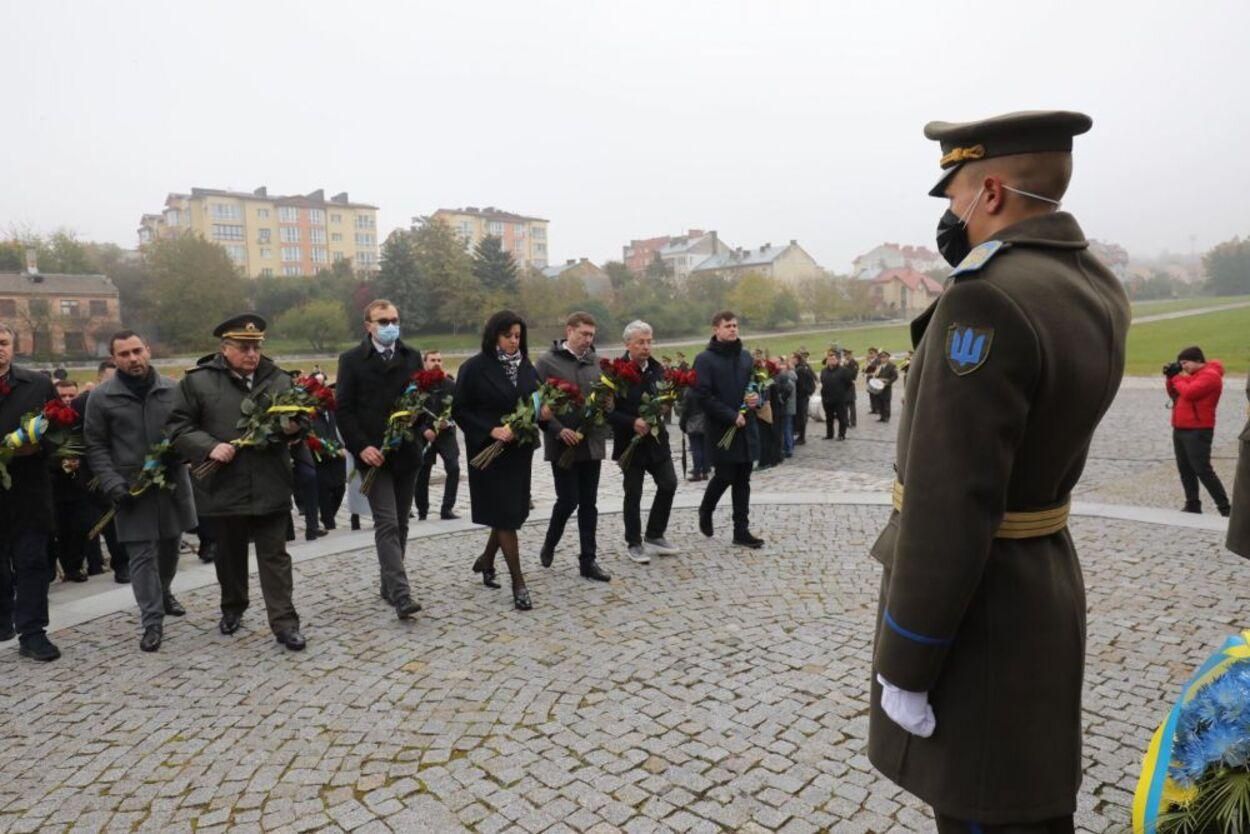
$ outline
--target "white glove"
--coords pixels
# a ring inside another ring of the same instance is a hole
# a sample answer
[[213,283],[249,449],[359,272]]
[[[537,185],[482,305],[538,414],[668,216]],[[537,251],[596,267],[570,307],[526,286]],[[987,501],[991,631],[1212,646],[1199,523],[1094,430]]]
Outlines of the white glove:
[[882,708],[889,718],[909,733],[924,738],[931,737],[936,727],[935,713],[928,702],[927,692],[913,692],[900,689],[891,684],[879,674],[875,677],[883,688],[881,699]]

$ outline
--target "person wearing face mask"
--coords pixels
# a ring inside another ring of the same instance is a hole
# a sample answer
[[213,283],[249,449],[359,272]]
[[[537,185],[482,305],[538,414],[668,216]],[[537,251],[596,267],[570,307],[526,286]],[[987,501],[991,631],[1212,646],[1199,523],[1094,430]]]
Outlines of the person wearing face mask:
[[892,516],[871,551],[883,568],[872,671],[868,758],[886,777],[933,806],[939,832],[1072,832],[1081,770],[1081,703],[1086,607],[1080,567],[1067,526],[1071,490],[1081,475],[1094,431],[1117,393],[1123,372],[1130,307],[1119,280],[1093,256],[1074,216],[1057,210],[1070,181],[1073,137],[1089,130],[1092,120],[1079,113],[1049,111],[1010,114],[972,123],[929,123],[924,135],[941,143],[943,176],[931,193],[949,201],[937,235],[941,252],[954,267],[938,300],[912,323],[913,354],[898,434]]
[[363,475],[376,466],[379,472],[366,496],[374,522],[374,537],[380,572],[382,598],[393,607],[399,619],[409,619],[422,608],[413,598],[404,564],[408,532],[408,522],[421,462],[425,417],[418,419],[413,441],[388,450],[384,456],[381,450],[392,407],[415,373],[423,369],[421,353],[400,340],[400,314],[394,303],[380,298],[369,303],[364,310],[365,339],[358,346],[340,356],[336,380],[337,422],[347,451],[354,456],[355,469]]

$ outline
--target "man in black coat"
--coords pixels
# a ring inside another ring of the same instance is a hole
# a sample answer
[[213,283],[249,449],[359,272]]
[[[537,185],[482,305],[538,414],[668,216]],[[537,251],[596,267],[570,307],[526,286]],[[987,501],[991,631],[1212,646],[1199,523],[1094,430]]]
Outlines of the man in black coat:
[[[676,555],[680,551],[664,539],[677,486],[677,481],[666,425],[661,421],[656,435],[651,435],[652,428],[640,414],[643,395],[655,396],[665,373],[663,367],[651,357],[653,330],[646,322],[635,321],[626,326],[623,337],[628,356],[640,369],[642,384],[631,386],[614,396],[614,409],[606,415],[614,434],[613,460],[619,461],[635,438],[641,437],[624,472],[624,498],[623,513],[628,556],[636,563],[647,564],[650,560],[649,551],[658,555]],[[645,474],[650,474],[655,484],[656,493],[650,510],[644,540],[640,508]]]
[[[415,501],[419,520],[425,520],[429,510],[429,486],[431,473],[436,459],[442,458],[445,474],[445,478],[440,517],[445,520],[453,520],[459,517],[454,511],[460,478],[459,451],[454,424],[449,418],[434,425],[427,425],[422,434],[427,443],[417,479]],[[448,376],[433,391],[427,408],[431,413],[440,415],[451,406],[455,382],[454,377]],[[426,371],[443,370],[443,359],[440,350],[426,350],[423,364]]]
[[[65,582],[86,582],[89,574],[84,569],[84,560],[87,553],[87,534],[95,520],[91,496],[87,486],[90,478],[86,476],[82,458],[75,457],[48,461],[54,499],[55,551],[57,560],[61,566]],[[62,404],[72,408],[78,395],[78,384],[68,378],[54,382],[55,394]],[[92,564],[92,574],[102,573],[102,567]],[[77,411],[80,426],[85,412]]]
[[845,440],[848,423],[848,405],[853,387],[853,372],[844,360],[836,354],[828,356],[826,365],[821,374],[821,389],[822,407],[825,413],[826,431],[825,439],[834,439],[834,422],[838,427],[837,440],[841,441]]
[[393,606],[399,619],[409,619],[422,608],[413,598],[404,564],[408,532],[408,518],[414,499],[415,484],[421,459],[421,427],[425,421],[417,419],[417,440],[382,451],[387,425],[394,404],[409,383],[412,375],[422,369],[421,354],[400,341],[400,313],[393,303],[379,298],[364,309],[365,338],[360,345],[340,356],[336,381],[337,419],[346,448],[355,458],[356,470],[364,477],[373,467],[378,470],[367,496],[374,523],[375,545],[379,562],[382,598]]
[[[118,538],[115,524],[111,522],[103,529],[102,536],[106,543],[115,582],[119,584],[128,584],[130,580],[128,551]],[[99,536],[86,543],[88,575],[103,572],[103,556]],[[92,523],[111,508],[112,501],[97,489],[91,489],[90,496],[95,513]],[[98,364],[96,384],[97,388],[112,379],[116,372],[116,363],[109,357]],[[72,403],[74,410],[85,419],[90,398],[93,388],[81,392]],[[85,455],[80,462],[81,477],[89,484],[95,482],[95,476]]]
[[810,398],[814,395],[817,389],[817,377],[802,352],[797,352],[792,355],[796,377],[796,403],[795,426],[795,445],[804,445],[806,441],[806,430],[809,417]]
[[[318,504],[322,526],[327,530],[336,529],[336,518],[346,490],[346,451],[339,447],[335,452],[323,451],[315,456]],[[341,444],[336,411],[328,409],[320,409],[312,420],[313,431],[320,440]],[[325,374],[318,370],[313,374],[323,385],[327,385]]]
[[[753,363],[751,355],[742,348],[736,314],[724,310],[714,316],[712,322],[714,333],[707,349],[696,357],[694,367],[697,376],[696,398],[707,419],[706,436],[708,456],[715,468],[714,476],[708,483],[699,511],[700,530],[707,537],[713,536],[713,513],[724,492],[732,488],[734,544],[758,549],[765,542],[749,533],[750,478],[754,460],[758,460],[760,447],[756,413],[762,402],[760,394],[752,389]],[[736,427],[736,433],[728,448],[722,448],[719,442],[730,427]]]
[[[51,480],[45,449],[38,445],[22,445],[7,465],[11,486],[0,501],[0,643],[20,634],[20,655],[41,661],[51,661],[60,657],[60,651],[47,639],[49,571],[47,560],[49,538],[53,529]],[[28,412],[39,412],[55,395],[52,381],[43,375],[12,364],[16,348],[16,332],[9,326],[0,322],[0,439],[18,429],[21,417]]]
[[894,384],[899,378],[897,367],[891,360],[891,354],[887,351],[881,351],[879,355],[879,363],[875,377],[885,384],[878,396],[879,422],[888,423],[891,416],[892,394]]

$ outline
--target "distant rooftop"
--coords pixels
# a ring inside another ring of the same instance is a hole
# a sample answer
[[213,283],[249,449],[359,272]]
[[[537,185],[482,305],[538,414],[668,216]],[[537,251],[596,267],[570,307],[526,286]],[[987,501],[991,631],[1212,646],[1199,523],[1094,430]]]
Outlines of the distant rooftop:
[[350,202],[348,192],[341,192],[326,200],[324,189],[318,189],[305,195],[270,195],[264,185],[250,192],[193,187],[190,194],[178,193],[170,193],[169,198],[206,197],[215,196],[246,200],[266,201],[281,205],[318,208],[337,206],[348,208],[357,208],[378,210],[376,205]]
[[108,277],[98,274],[73,274],[9,272],[0,272],[0,294],[25,295],[29,294],[102,295],[115,296],[119,291]]
[[480,217],[485,219],[516,223],[521,222],[549,222],[547,219],[522,215],[502,210],[492,206],[481,208],[470,206],[469,207],[452,209],[444,208],[438,209],[435,214],[445,213],[470,215]]

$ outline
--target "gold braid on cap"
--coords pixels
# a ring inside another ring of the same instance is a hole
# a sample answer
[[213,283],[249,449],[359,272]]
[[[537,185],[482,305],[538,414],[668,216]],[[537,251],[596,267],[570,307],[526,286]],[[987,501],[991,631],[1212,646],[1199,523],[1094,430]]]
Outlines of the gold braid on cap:
[[944,168],[951,164],[959,163],[969,160],[977,160],[983,158],[985,154],[984,146],[979,144],[974,146],[966,148],[955,148],[940,158],[940,167]]
[[260,341],[264,339],[264,333],[256,326],[254,322],[248,321],[242,331],[230,331],[223,334],[221,338],[239,341]]

